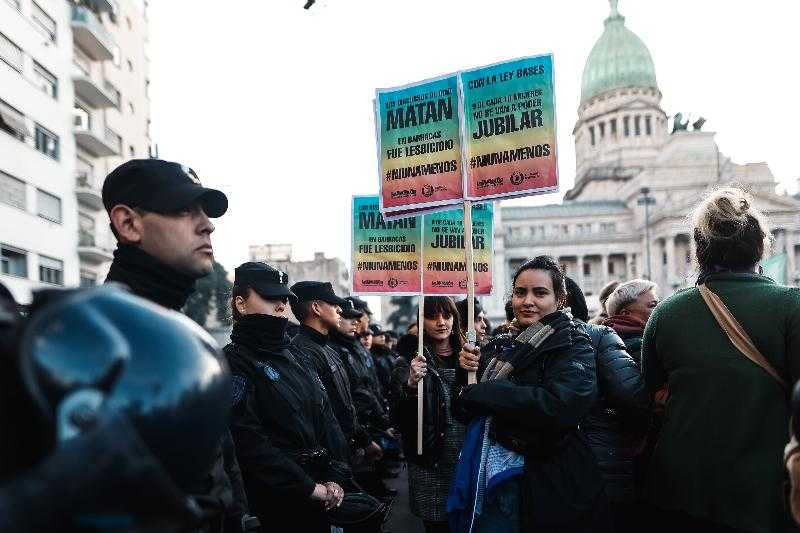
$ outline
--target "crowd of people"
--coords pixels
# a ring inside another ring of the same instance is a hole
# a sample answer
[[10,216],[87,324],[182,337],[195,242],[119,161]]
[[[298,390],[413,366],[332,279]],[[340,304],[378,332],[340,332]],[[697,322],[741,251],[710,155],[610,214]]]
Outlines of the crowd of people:
[[222,192],[204,188],[189,167],[153,159],[126,162],[107,177],[102,194],[118,244],[108,278],[130,292],[111,286],[87,291],[43,291],[22,317],[7,290],[0,293],[0,348],[4,355],[0,489],[0,531],[274,531],[367,533],[384,531],[397,493],[385,482],[407,467],[410,510],[430,533],[700,531],[768,533],[794,530],[792,515],[800,516],[799,446],[788,430],[794,405],[790,389],[800,376],[800,291],[762,276],[758,265],[770,247],[770,228],[746,191],[730,187],[714,191],[697,205],[691,221],[698,268],[697,284],[660,301],[658,285],[642,278],[611,283],[601,290],[599,314],[590,318],[584,292],[551,256],[535,256],[515,270],[504,323],[492,329],[477,299],[474,304],[475,343],[468,343],[468,301],[444,296],[425,297],[421,320],[398,334],[375,322],[365,300],[337,295],[327,280],[296,281],[267,263],[247,262],[236,267],[230,299],[233,326],[229,344],[219,354],[201,329],[176,318],[198,279],[213,269],[212,219],[224,215],[228,200]]

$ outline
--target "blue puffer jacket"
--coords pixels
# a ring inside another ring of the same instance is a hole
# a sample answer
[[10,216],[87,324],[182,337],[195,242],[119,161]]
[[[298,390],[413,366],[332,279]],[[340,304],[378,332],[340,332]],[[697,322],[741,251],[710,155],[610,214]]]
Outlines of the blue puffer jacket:
[[613,329],[603,326],[575,322],[588,335],[595,350],[598,387],[598,398],[581,426],[606,481],[606,491],[610,502],[630,502],[634,500],[634,447],[637,439],[646,428],[649,416],[649,400],[639,366],[627,352],[625,344]]

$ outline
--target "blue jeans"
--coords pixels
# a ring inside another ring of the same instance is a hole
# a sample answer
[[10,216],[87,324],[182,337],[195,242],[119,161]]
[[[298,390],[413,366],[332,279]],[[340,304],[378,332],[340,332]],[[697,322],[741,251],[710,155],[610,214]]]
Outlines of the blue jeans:
[[522,480],[520,475],[500,483],[484,501],[481,515],[477,518],[473,533],[521,533],[521,500]]

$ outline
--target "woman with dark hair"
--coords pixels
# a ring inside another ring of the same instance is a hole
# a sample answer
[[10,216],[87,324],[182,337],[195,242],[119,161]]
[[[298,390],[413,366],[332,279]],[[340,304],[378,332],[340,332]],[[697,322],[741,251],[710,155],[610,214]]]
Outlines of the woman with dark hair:
[[482,350],[466,345],[459,356],[463,370],[477,371],[478,384],[466,386],[454,403],[454,411],[470,423],[459,462],[456,480],[448,502],[452,530],[460,531],[489,532],[554,531],[604,531],[607,526],[607,508],[603,492],[603,482],[592,453],[578,427],[591,408],[596,396],[595,354],[589,339],[563,310],[567,297],[564,276],[557,262],[550,256],[539,256],[522,265],[513,277],[512,308],[515,316],[510,327],[520,333],[498,336]]
[[[646,387],[652,396],[667,384],[669,393],[666,400],[664,421],[654,449],[647,480],[647,496],[651,504],[662,511],[660,516],[653,512],[660,530],[773,532],[787,530],[788,518],[781,500],[784,475],[781,459],[789,425],[788,386],[800,377],[800,289],[782,286],[760,274],[759,263],[769,248],[771,233],[763,216],[755,207],[751,196],[739,188],[727,187],[712,192],[695,209],[692,216],[693,234],[700,273],[696,287],[681,290],[657,305],[647,323],[642,343],[642,364]],[[760,353],[761,363],[755,362],[753,349],[737,348],[731,339],[737,330],[751,339],[751,345]],[[723,319],[726,311],[734,318],[723,328],[717,318]]]
[[[392,413],[403,437],[404,450],[408,463],[409,496],[412,513],[423,519],[426,533],[449,532],[446,511],[446,499],[452,480],[464,433],[464,426],[451,416],[451,399],[456,395],[458,356],[463,344],[458,312],[452,298],[444,296],[427,296],[424,303],[423,339],[424,354],[416,353],[417,345],[408,334],[398,344],[398,348],[413,349],[412,353],[402,353],[394,372],[391,398],[393,406]],[[423,454],[417,454],[417,400],[418,382],[423,378],[424,398],[423,421]]]

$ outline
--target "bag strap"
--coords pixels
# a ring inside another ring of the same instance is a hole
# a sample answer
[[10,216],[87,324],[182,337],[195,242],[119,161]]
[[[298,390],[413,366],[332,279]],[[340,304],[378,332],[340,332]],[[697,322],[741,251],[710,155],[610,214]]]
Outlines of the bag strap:
[[788,390],[787,383],[762,354],[719,296],[708,288],[704,283],[698,287],[702,297],[718,323],[734,346],[749,359],[763,369],[780,384],[784,391]]

